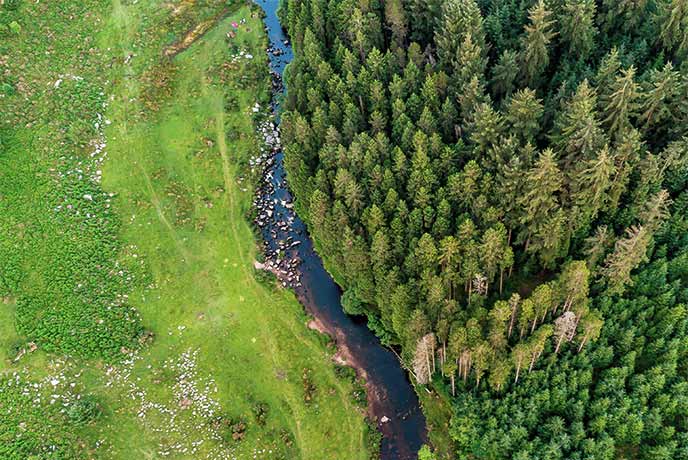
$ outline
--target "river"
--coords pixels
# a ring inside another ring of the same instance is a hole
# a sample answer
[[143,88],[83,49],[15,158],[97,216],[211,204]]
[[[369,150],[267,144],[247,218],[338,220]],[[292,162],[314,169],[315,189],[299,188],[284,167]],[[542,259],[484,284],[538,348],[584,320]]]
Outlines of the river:
[[[287,185],[282,153],[278,145],[264,176],[264,181],[259,201],[264,207],[269,205],[269,217],[265,214],[261,227],[266,253],[275,263],[275,268],[285,267],[280,277],[287,286],[292,287],[308,313],[314,317],[319,329],[331,335],[335,340],[341,357],[367,380],[368,412],[382,433],[381,460],[411,460],[417,458],[417,452],[426,439],[426,424],[417,397],[406,372],[393,352],[381,344],[379,339],[369,330],[363,319],[349,316],[343,312],[340,300],[342,291],[325,269],[321,259],[315,251],[304,224],[293,211],[292,198]],[[281,77],[286,66],[293,59],[293,52],[277,16],[278,0],[255,0],[265,12],[264,20],[271,45],[270,64],[276,83],[273,98],[275,120],[279,120],[279,99],[282,94]]]

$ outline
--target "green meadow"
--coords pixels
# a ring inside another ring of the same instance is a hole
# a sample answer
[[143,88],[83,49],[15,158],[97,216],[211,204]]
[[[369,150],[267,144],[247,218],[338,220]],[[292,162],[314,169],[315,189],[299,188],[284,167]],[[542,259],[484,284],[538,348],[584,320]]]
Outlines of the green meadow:
[[283,459],[368,459],[369,431],[360,402],[360,385],[352,380],[350,371],[332,364],[333,349],[322,336],[306,327],[307,317],[293,295],[253,269],[259,247],[249,220],[255,178],[246,165],[261,148],[253,127],[263,114],[252,109],[269,101],[264,32],[257,8],[241,2],[135,1],[32,2],[14,0],[0,7],[0,220],[0,459],[136,458]]

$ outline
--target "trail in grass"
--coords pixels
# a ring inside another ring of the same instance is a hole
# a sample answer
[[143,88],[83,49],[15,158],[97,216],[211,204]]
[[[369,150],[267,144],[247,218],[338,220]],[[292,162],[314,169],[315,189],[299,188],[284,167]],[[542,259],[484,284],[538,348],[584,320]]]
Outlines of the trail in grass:
[[[136,244],[152,264],[155,279],[168,280],[161,287],[161,300],[151,302],[150,294],[141,308],[144,319],[152,318],[157,331],[174,330],[176,321],[187,327],[173,342],[162,337],[150,352],[167,355],[189,344],[200,347],[204,368],[219,384],[219,399],[230,413],[243,406],[246,419],[250,420],[250,399],[271,400],[272,426],[286,425],[292,433],[296,450],[287,451],[289,458],[365,458],[365,447],[361,442],[364,429],[361,416],[351,404],[346,388],[327,367],[331,366],[323,349],[299,321],[298,304],[291,302],[287,293],[271,293],[255,281],[251,264],[254,254],[252,233],[243,218],[250,195],[237,185],[238,161],[253,150],[249,107],[254,103],[254,91],[221,87],[215,81],[218,69],[210,66],[224,47],[225,34],[231,23],[250,16],[246,8],[224,21],[174,58],[179,80],[173,83],[172,93],[160,113],[140,124],[125,117],[126,131],[112,134],[116,139],[109,175],[113,189],[123,190],[124,215],[137,215],[125,239]],[[322,393],[315,408],[304,404],[300,375],[304,368],[312,369]],[[172,183],[191,203],[191,224],[181,224],[174,221],[181,201],[169,189]],[[259,444],[272,437],[279,439],[279,429],[267,436],[254,429],[247,432],[251,439],[236,449],[249,453],[252,442]],[[166,239],[174,247],[179,243],[190,256],[186,258],[188,267],[180,270],[178,256],[164,248]],[[227,116],[224,109],[224,92],[239,96],[239,111]],[[242,32],[256,41],[260,30],[257,20],[248,20]],[[139,179],[128,175],[130,163],[136,163],[144,172]],[[240,132],[246,140],[227,142],[226,132]],[[121,113],[135,114],[143,108],[128,103]],[[208,334],[210,323],[218,323],[220,335]],[[125,93],[136,90],[136,82],[124,85]],[[203,321],[192,320],[199,310],[206,316]],[[336,398],[327,395],[327,387],[336,388]],[[148,216],[153,212],[167,218],[151,220]],[[232,70],[238,79],[244,63]],[[127,95],[130,99],[142,96],[140,91]],[[205,146],[207,137],[215,140],[212,147]],[[221,189],[217,197],[207,195]],[[339,415],[332,419],[325,411]],[[244,48],[256,55],[257,50]]]

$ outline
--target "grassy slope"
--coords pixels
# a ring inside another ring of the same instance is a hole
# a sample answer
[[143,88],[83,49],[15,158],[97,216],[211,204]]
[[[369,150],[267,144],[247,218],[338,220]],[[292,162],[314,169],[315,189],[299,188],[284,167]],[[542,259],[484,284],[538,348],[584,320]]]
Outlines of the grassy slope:
[[[244,218],[251,199],[251,186],[237,184],[238,166],[258,147],[253,137],[250,108],[263,88],[249,77],[240,85],[242,76],[256,74],[253,64],[263,64],[261,23],[244,6],[167,65],[160,67],[162,45],[171,41],[166,29],[172,11],[148,0],[127,6],[115,0],[111,8],[91,2],[101,18],[82,21],[100,25],[99,46],[108,52],[101,62],[113,62],[112,67],[100,67],[98,78],[109,95],[107,136],[109,159],[102,168],[104,190],[118,193],[112,205],[122,221],[120,261],[131,267],[136,279],[128,301],[139,310],[144,326],[155,334],[155,340],[141,351],[136,362],[110,368],[99,361],[68,360],[60,371],[83,392],[97,394],[107,412],[98,422],[77,431],[91,448],[100,439],[104,446],[94,451],[98,458],[158,458],[158,450],[170,450],[175,458],[223,457],[213,435],[228,428],[213,426],[205,406],[211,406],[233,423],[244,421],[247,427],[243,442],[230,442],[225,450],[237,458],[357,459],[366,458],[363,417],[351,401],[352,384],[337,377],[321,339],[305,327],[303,311],[290,293],[265,287],[254,280],[252,265],[255,254],[254,236]],[[18,339],[12,323],[13,306],[9,296],[0,316],[2,371],[25,370],[32,379],[51,373],[55,357],[38,351],[22,359],[18,365],[8,365],[8,346]],[[223,35],[241,18],[249,19],[235,40],[256,56],[253,60],[242,59],[223,70],[226,81],[220,81],[221,64],[231,58]],[[32,157],[13,158],[16,176],[32,176],[21,168],[41,169],[53,163],[57,148],[39,161]],[[185,353],[195,352],[195,366],[191,377],[183,378],[179,363]],[[43,247],[39,264],[54,264],[53,244]],[[304,403],[304,380],[315,384],[315,398],[308,404]],[[194,393],[190,409],[180,409],[178,401],[186,393]],[[41,192],[22,197],[28,202],[42,203]],[[197,453],[191,456],[191,441],[204,440]],[[257,407],[268,407],[266,417],[255,416]],[[83,66],[80,60],[70,59],[70,66]],[[79,27],[79,20],[70,19],[70,28]],[[145,417],[136,416],[144,406],[148,408]],[[197,390],[179,389],[190,382]],[[88,65],[75,70],[89,72]],[[55,15],[53,21],[68,19]],[[31,243],[41,246],[40,238]],[[51,69],[61,63],[50,62]]]

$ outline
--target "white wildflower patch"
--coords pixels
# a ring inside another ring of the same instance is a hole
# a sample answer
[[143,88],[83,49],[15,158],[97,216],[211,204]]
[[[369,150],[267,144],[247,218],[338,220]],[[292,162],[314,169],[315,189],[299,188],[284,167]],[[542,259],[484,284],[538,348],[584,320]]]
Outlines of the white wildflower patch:
[[214,460],[269,459],[273,453],[273,449],[254,446],[249,454],[240,452],[238,443],[228,443],[223,436],[222,427],[214,421],[223,415],[222,407],[217,399],[218,388],[214,378],[202,375],[198,368],[198,350],[187,350],[177,357],[166,360],[158,372],[150,365],[144,367],[152,380],[156,379],[155,375],[160,374],[166,376],[158,382],[170,387],[170,398],[164,401],[154,399],[142,384],[140,377],[134,377],[134,366],[143,359],[136,353],[131,353],[121,365],[107,367],[106,373],[109,378],[105,386],[124,391],[127,399],[135,401],[135,416],[147,431],[158,434],[158,455],[167,458],[175,458],[181,455]]

